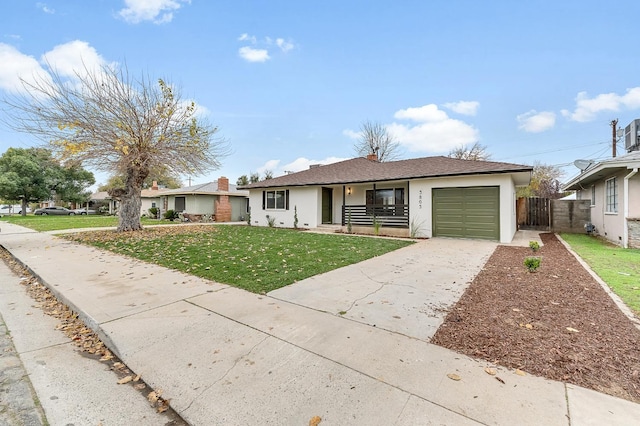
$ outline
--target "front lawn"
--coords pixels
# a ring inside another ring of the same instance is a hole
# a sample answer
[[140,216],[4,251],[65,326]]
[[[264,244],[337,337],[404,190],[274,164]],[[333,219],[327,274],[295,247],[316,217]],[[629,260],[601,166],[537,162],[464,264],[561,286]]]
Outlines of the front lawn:
[[611,288],[636,314],[640,316],[640,249],[624,249],[596,237],[580,234],[568,234],[562,233],[561,236],[571,247]]
[[[87,228],[110,227],[116,227],[119,219],[115,216],[89,215],[59,216],[38,216],[31,214],[23,217],[19,215],[3,216],[0,221],[4,221],[29,228],[41,232],[71,229]],[[176,223],[166,220],[158,220],[142,218],[143,225]]]
[[86,232],[66,235],[64,238],[95,246],[218,282],[231,285],[257,293],[265,293],[309,277],[374,257],[410,245],[412,241],[330,234],[320,234],[289,229],[225,225],[208,226],[192,225],[188,226],[149,228],[139,232],[118,233],[111,231]]

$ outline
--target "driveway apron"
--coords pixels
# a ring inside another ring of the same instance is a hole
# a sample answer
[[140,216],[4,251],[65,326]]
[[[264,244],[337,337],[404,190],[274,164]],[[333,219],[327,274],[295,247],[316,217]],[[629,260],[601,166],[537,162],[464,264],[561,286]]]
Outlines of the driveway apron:
[[300,281],[292,285],[270,292],[268,296],[321,311],[331,313],[372,326],[427,341],[431,338],[443,321],[448,310],[454,305],[497,247],[498,243],[488,241],[436,238],[422,241],[404,248],[360,263],[335,270]]

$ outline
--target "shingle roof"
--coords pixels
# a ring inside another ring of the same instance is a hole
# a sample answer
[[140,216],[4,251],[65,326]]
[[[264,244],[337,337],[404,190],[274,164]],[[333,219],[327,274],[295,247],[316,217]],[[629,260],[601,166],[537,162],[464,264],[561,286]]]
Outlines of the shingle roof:
[[166,190],[161,193],[164,195],[195,194],[203,194],[224,193],[230,195],[244,196],[248,196],[248,192],[239,190],[236,185],[229,183],[229,191],[220,191],[218,188],[218,181],[216,181],[169,190]]
[[531,166],[499,162],[463,160],[440,156],[385,162],[379,162],[360,157],[332,164],[316,166],[306,170],[246,185],[240,188],[245,189],[293,186],[327,185],[334,184],[346,184],[387,181],[432,177],[521,172],[529,172],[533,170]]
[[592,164],[568,182],[563,185],[563,190],[574,190],[583,189],[583,185],[588,185],[609,176],[617,170],[632,168],[640,166],[640,151],[633,151],[633,152]]

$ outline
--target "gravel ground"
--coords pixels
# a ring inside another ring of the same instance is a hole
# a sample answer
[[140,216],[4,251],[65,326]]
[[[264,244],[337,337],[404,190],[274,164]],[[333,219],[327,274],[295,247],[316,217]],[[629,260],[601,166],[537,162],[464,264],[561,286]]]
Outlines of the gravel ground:
[[537,272],[528,272],[523,263],[525,258],[533,254],[530,248],[499,246],[459,301],[451,310],[431,342],[473,357],[547,378],[571,383],[635,402],[640,404],[640,332],[620,310],[602,288],[577,261],[553,234],[541,234],[544,246],[535,254],[543,259]]

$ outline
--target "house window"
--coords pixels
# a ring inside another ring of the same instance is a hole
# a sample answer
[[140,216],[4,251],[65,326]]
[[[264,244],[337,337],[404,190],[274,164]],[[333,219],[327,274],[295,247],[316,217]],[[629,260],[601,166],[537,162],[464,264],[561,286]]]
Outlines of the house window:
[[152,206],[150,207],[155,208],[156,206],[156,202],[152,202]]
[[590,204],[591,206],[595,206],[595,201],[596,189],[594,184],[591,188],[591,199]]
[[288,198],[289,192],[288,190],[274,190],[270,191],[263,191],[263,209],[270,210],[284,210],[289,208],[289,202]]
[[605,184],[606,194],[605,193],[606,203],[606,213],[618,213],[618,195],[617,191],[616,178],[615,178],[608,179]]
[[367,214],[372,214],[374,209],[373,207],[375,204],[375,215],[403,215],[403,208],[396,208],[396,205],[404,205],[404,188],[387,188],[383,189],[368,190],[367,189],[366,194]]

